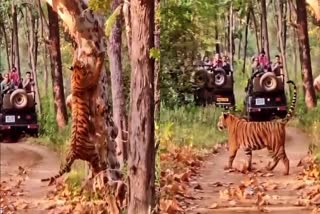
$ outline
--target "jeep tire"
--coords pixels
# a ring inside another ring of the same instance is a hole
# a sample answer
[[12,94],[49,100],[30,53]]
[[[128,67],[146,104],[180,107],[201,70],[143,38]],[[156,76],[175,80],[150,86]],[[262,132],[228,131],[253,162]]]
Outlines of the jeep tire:
[[227,80],[227,76],[225,70],[221,68],[216,68],[218,69],[215,69],[214,73],[215,85],[219,87],[223,87],[226,84]]
[[259,82],[261,87],[264,91],[269,92],[274,91],[277,87],[277,79],[274,73],[270,72],[268,72],[264,74],[261,77],[260,82]]
[[28,103],[28,97],[26,91],[23,89],[18,89],[14,91],[13,92],[10,96],[10,102],[12,106],[16,109],[22,109],[26,107]]

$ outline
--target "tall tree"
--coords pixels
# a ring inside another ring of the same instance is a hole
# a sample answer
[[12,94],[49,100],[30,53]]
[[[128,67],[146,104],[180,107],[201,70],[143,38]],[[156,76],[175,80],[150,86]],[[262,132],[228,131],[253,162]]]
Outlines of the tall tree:
[[230,62],[231,70],[233,70],[233,65],[235,49],[234,40],[234,21],[233,6],[232,2],[231,2],[229,10],[229,42],[229,50]]
[[[159,58],[155,60],[155,79],[154,83],[155,93],[155,114],[157,118],[159,118],[160,110],[160,60]],[[155,18],[155,48],[160,51],[160,0],[155,0],[155,9],[156,13]]]
[[155,159],[154,124],[154,61],[150,56],[150,51],[154,46],[154,0],[131,0],[132,43],[131,48],[132,52],[131,57],[131,69],[132,67],[131,79],[129,129],[129,182],[129,201],[128,214],[134,214],[138,213],[145,214],[150,213],[154,202],[154,187]]
[[12,1],[12,17],[13,31],[12,35],[13,33],[12,44],[13,42],[12,50],[14,50],[14,60],[12,60],[12,64],[13,62],[15,66],[18,70],[18,73],[21,78],[20,64],[20,60],[19,45],[19,41],[18,24],[17,20],[18,18],[17,9],[17,5],[15,5]]
[[306,1],[304,0],[296,0],[297,16],[297,30],[298,38],[300,53],[300,61],[302,65],[302,75],[303,83],[305,94],[305,101],[306,105],[308,108],[312,108],[316,106],[316,100],[315,91],[313,85],[313,79],[311,61],[309,41],[308,28],[307,14],[306,7]]
[[259,31],[257,22],[253,7],[249,7],[250,14],[251,14],[254,26],[255,37],[256,39],[257,52],[260,52],[261,48],[260,50],[260,45],[259,41],[258,32]]
[[[287,24],[285,20],[284,19],[283,10],[284,12],[284,6],[285,2],[281,1],[276,1],[276,6],[275,4],[276,12],[277,25],[278,33],[278,38],[280,51],[283,64],[283,68],[285,80],[288,81],[289,79],[289,74],[287,71],[286,49],[286,38],[285,40],[286,34],[286,26]],[[286,86],[287,90],[289,92],[289,96],[291,93],[290,94],[290,89],[287,84]]]
[[63,82],[62,66],[61,57],[60,46],[59,23],[58,15],[52,8],[48,3],[47,5],[49,28],[49,48],[51,68],[52,86],[53,89],[54,107],[56,115],[56,121],[59,128],[64,128],[67,123],[68,119],[67,110],[65,102],[65,98]]
[[246,60],[247,56],[247,52],[248,38],[248,30],[250,22],[251,7],[249,7],[247,12],[246,19],[245,35],[244,42],[244,48],[243,63],[242,73],[245,73]]
[[5,26],[4,22],[1,22],[0,25],[1,30],[2,34],[1,34],[4,39],[6,55],[8,70],[12,69],[11,68],[10,56],[9,49],[9,41]]
[[[113,111],[113,115],[115,124],[118,128],[118,135],[116,139],[117,145],[117,158],[122,168],[124,162],[127,158],[127,126],[126,105],[124,92],[123,73],[122,64],[121,59],[122,59],[121,55],[122,33],[122,13],[116,18],[108,43],[108,54],[110,62],[111,82],[112,95]],[[121,0],[114,0],[111,9],[116,10],[121,3]]]
[[42,113],[40,97],[40,92],[39,88],[37,71],[38,41],[38,30],[39,26],[38,19],[38,15],[37,13],[32,6],[26,6],[25,9],[25,13],[27,32],[26,30],[27,35],[28,51],[29,56],[29,60],[31,71],[35,83],[35,87],[36,95],[35,93],[36,98],[37,106],[38,113],[41,115]]
[[261,0],[262,17],[262,24],[263,40],[263,46],[266,52],[266,54],[269,60],[270,60],[270,57],[269,42],[268,32],[267,17],[266,0]]

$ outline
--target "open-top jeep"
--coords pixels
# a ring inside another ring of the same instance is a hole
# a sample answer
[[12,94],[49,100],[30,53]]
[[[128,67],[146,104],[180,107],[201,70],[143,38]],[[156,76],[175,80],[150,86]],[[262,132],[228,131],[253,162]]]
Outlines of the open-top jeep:
[[233,76],[233,72],[226,69],[219,67],[217,68],[209,67],[210,66],[203,68],[196,71],[193,78],[196,91],[195,89],[194,95],[195,103],[198,105],[214,104],[219,107],[230,108],[234,108],[235,104],[235,99],[233,89],[233,82],[234,84]]
[[244,102],[245,110],[245,115],[249,121],[267,121],[272,119],[276,117],[280,118],[284,118],[287,113],[287,102],[285,93],[284,82],[284,75],[280,75],[276,76],[273,72],[266,72],[262,70],[259,70],[254,72],[248,82],[246,89],[247,94]]
[[25,89],[12,89],[6,92],[1,95],[0,110],[0,137],[2,134],[2,137],[9,136],[13,138],[17,138],[23,133],[28,134],[32,136],[37,136],[39,127],[37,119],[36,109],[35,94],[34,92],[27,93]]

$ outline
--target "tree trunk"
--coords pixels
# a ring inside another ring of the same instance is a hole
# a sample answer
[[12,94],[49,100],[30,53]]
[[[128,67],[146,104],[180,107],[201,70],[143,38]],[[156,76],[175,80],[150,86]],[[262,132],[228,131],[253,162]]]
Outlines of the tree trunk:
[[293,54],[294,70],[294,79],[296,83],[298,79],[297,75],[298,67],[297,47],[297,33],[295,28],[293,28]]
[[5,24],[3,23],[2,22],[0,26],[1,28],[2,33],[3,31],[3,36],[5,44],[6,57],[7,61],[8,69],[9,70],[11,69],[10,56],[9,49],[8,45],[9,43],[5,27]]
[[12,21],[13,26],[14,44],[14,52],[15,54],[14,61],[12,59],[12,63],[14,62],[15,66],[16,67],[18,71],[19,77],[21,77],[20,64],[19,46],[19,35],[18,31],[17,14],[17,6],[12,3]]
[[242,73],[245,73],[246,60],[247,56],[247,52],[248,38],[248,30],[250,22],[250,13],[251,15],[250,8],[247,13],[246,22],[245,34],[244,49],[243,64]]
[[[283,9],[282,2],[278,1],[276,2],[277,18],[278,37],[280,51],[283,64],[283,71],[286,82],[290,79],[289,76],[287,69],[287,65],[285,49],[285,45],[283,39],[283,35],[284,31],[283,31],[285,27],[282,25],[285,24],[286,26],[286,22],[283,23]],[[291,96],[291,92],[289,87],[288,84],[286,84],[286,88],[289,93],[290,98]]]
[[29,31],[28,32],[28,36],[29,42],[28,40],[29,48],[28,50],[30,58],[30,63],[33,77],[35,84],[36,99],[37,107],[40,116],[42,112],[41,110],[41,106],[40,93],[39,89],[37,73],[36,69],[36,65],[37,45],[37,30],[35,27],[35,19],[32,13],[32,11],[30,11],[25,14],[27,22],[29,22],[29,25],[31,30]]
[[154,60],[149,57],[150,49],[154,47],[154,0],[131,0],[131,7],[132,37],[132,46],[131,65],[132,71],[131,75],[130,112],[130,116],[129,133],[130,137],[129,144],[129,201],[128,214],[145,214],[150,213],[154,205],[155,159],[154,124]]
[[237,53],[238,57],[238,61],[239,60],[241,59],[241,55],[242,41],[242,32],[240,32],[238,40],[238,55]]
[[128,48],[129,56],[131,56],[131,48],[132,40],[131,23],[131,13],[130,4],[130,0],[126,0],[128,1],[124,1],[123,9],[123,13],[125,22],[126,36],[127,40],[127,44]]
[[[112,95],[113,111],[113,115],[115,124],[118,128],[118,135],[116,139],[117,147],[117,158],[122,168],[124,163],[127,159],[127,128],[126,105],[124,91],[123,76],[123,72],[121,60],[122,59],[121,54],[122,36],[122,14],[117,17],[110,36],[108,44],[108,54],[110,62],[109,64],[110,68],[111,76]],[[121,0],[114,0],[112,4],[112,10],[114,10],[121,4]]]
[[261,0],[262,16],[263,35],[264,39],[263,46],[265,48],[266,54],[269,60],[270,60],[270,56],[269,43],[268,31],[267,18],[266,1],[267,0]]
[[283,14],[282,18],[283,26],[282,24],[283,28],[283,35],[282,33],[283,39],[282,38],[283,43],[283,47],[285,53],[286,52],[287,36],[287,10],[288,8],[287,1],[283,0],[282,3],[283,10],[282,13]]
[[215,38],[216,42],[215,45],[215,49],[216,53],[220,53],[219,37],[219,32],[218,25],[216,22],[215,27]]
[[226,49],[229,53],[230,49],[230,22],[229,15],[227,12],[225,15],[225,23],[227,23],[227,27],[225,29],[225,51]]
[[11,30],[11,63],[10,67],[12,68],[14,65],[15,61],[15,57],[14,44],[14,31],[13,27],[9,30]]
[[[160,115],[160,59],[156,59],[155,62],[155,79],[154,84],[155,92],[154,97],[155,95],[155,118],[158,119],[159,119]],[[160,17],[156,17],[158,16],[156,15],[155,28],[155,48],[160,51]],[[157,11],[157,13],[156,14],[160,14],[160,0],[155,0],[155,11]]]
[[233,37],[234,32],[232,31],[234,31],[233,22],[233,7],[232,3],[231,3],[229,11],[229,48],[230,64],[231,70],[233,70],[234,54],[234,35]]
[[302,74],[303,84],[305,91],[305,102],[308,109],[312,108],[316,106],[316,102],[315,91],[313,85],[313,80],[311,63],[310,48],[309,43],[308,28],[307,17],[306,4],[305,0],[296,0],[297,10],[297,27],[298,41],[300,45],[300,59],[302,66]]
[[37,1],[38,7],[38,11],[40,18],[40,30],[41,40],[44,41],[43,44],[43,52],[42,56],[44,64],[44,71],[43,76],[44,74],[45,90],[45,96],[48,96],[48,67],[47,62],[48,56],[47,47],[48,49],[47,42],[45,41],[44,32],[45,25],[47,30],[48,28],[43,12],[41,7],[41,3],[40,0]]
[[56,120],[57,124],[60,129],[65,127],[68,121],[67,110],[65,102],[65,98],[63,82],[62,65],[61,60],[60,43],[59,26],[58,13],[54,12],[51,6],[47,4],[48,17],[49,23],[49,38],[50,46],[49,44],[50,61],[51,67],[52,87],[53,91],[54,107],[56,115]]
[[253,19],[254,28],[256,40],[256,44],[258,53],[259,53],[261,49],[260,48],[259,40],[258,31],[258,27],[257,22],[254,11],[252,7],[249,8],[251,9],[249,9],[251,13],[251,15]]

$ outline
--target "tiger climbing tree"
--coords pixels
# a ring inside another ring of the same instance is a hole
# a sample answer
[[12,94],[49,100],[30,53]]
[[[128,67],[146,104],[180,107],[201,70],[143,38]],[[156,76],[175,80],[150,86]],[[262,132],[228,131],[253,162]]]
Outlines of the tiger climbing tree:
[[[106,129],[99,129],[103,131],[98,133],[99,136],[103,132],[103,136],[106,136],[107,146],[99,147],[98,152],[99,154],[103,150],[107,150],[107,157],[108,167],[113,169],[107,171],[114,174],[112,176],[108,176],[108,179],[117,180],[119,178],[117,169],[119,165],[116,159],[116,154],[114,136],[114,127],[110,105],[108,93],[107,75],[105,71],[104,60],[101,60],[101,56],[105,56],[106,48],[104,27],[104,17],[95,13],[90,9],[88,8],[87,1],[69,0],[68,1],[60,0],[54,1],[50,0],[45,1],[52,7],[53,11],[56,11],[61,19],[63,21],[76,45],[74,50],[73,63],[81,63],[89,75],[100,74],[100,80],[97,82],[90,81],[90,89],[92,92],[91,98],[97,100],[89,103],[89,108],[93,110],[91,116],[94,122],[96,133],[99,126],[98,124],[106,124]],[[97,117],[94,112],[95,110],[96,103],[101,103],[102,99],[106,110],[104,117]],[[97,138],[97,135],[92,137]],[[92,141],[93,144],[97,142]]]

